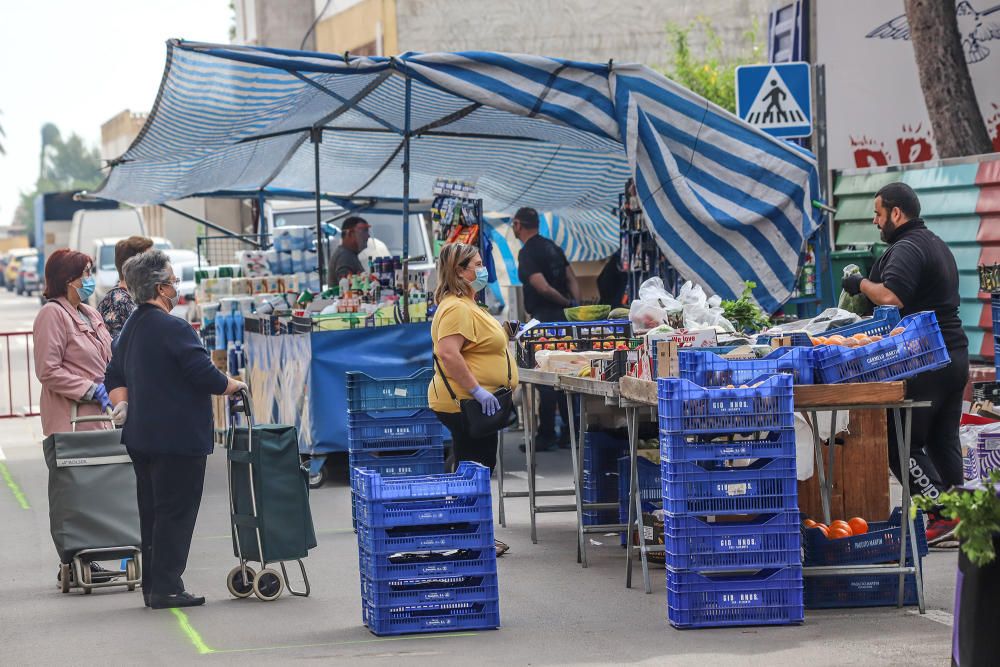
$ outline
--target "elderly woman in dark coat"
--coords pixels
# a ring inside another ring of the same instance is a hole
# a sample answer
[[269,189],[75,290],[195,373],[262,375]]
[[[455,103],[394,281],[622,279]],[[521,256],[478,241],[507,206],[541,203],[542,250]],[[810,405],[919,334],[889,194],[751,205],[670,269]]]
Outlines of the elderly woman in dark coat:
[[186,593],[181,577],[186,564],[202,494],[207,455],[213,450],[212,395],[230,395],[247,387],[216,369],[196,333],[186,321],[168,314],[177,303],[176,277],[165,253],[153,249],[129,259],[123,266],[124,279],[138,307],[123,327],[104,380],[117,411],[125,415],[123,438],[136,472],[143,554],[142,585],[146,604],[154,609],[202,605],[205,598]]

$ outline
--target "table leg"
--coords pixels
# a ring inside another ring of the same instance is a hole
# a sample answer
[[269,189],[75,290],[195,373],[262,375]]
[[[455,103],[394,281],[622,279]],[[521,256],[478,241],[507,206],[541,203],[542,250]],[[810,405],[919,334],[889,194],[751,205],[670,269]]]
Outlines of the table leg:
[[[902,492],[900,536],[900,567],[905,566],[908,540],[913,557],[914,574],[917,591],[919,613],[925,613],[925,607],[922,582],[922,565],[920,561],[915,532],[910,513],[911,497],[909,485],[910,477],[910,451],[912,432],[912,408],[905,408],[905,427],[900,409],[894,407],[893,412],[897,438],[897,445],[900,464]],[[901,571],[899,577],[898,608],[904,605],[905,584],[905,573]]]
[[828,525],[831,521],[831,499],[828,493],[826,477],[822,453],[822,443],[819,432],[818,415],[817,411],[810,411],[807,414],[811,422],[811,427],[813,436],[815,461],[824,519],[824,523]]
[[526,462],[528,481],[528,496],[530,519],[530,536],[533,544],[537,544],[536,509],[536,472],[535,449],[535,386],[525,384],[526,392],[527,406],[525,410],[525,428]]
[[504,491],[504,486],[503,482],[504,474],[504,431],[499,432],[496,472],[497,483],[498,515],[500,526],[506,528]]
[[633,552],[634,547],[633,534],[633,526],[636,520],[636,504],[635,500],[637,489],[637,407],[626,407],[626,422],[630,451],[630,476],[628,513],[626,525],[626,587],[631,589]]
[[[577,561],[586,569],[587,565],[583,519],[582,478],[582,468],[578,451],[579,441],[574,404],[574,394],[568,391],[564,391],[567,404],[567,417],[570,434],[570,445],[574,484],[574,492],[576,508],[577,556]],[[581,424],[583,409],[581,405]]]
[[832,498],[835,482],[836,473],[835,470],[835,448],[837,411],[833,410],[830,414],[831,420],[830,433],[828,441],[828,461],[825,469],[827,506],[831,508],[831,520],[832,518]]

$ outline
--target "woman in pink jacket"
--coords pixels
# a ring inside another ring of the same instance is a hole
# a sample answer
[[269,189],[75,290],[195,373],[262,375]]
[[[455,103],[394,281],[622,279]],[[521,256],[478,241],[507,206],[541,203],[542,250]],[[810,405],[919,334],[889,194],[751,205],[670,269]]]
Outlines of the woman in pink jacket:
[[[91,275],[92,261],[86,254],[61,248],[45,261],[45,296],[48,300],[36,317],[33,328],[35,373],[42,387],[40,408],[43,434],[72,431],[70,422],[72,407],[76,403],[79,416],[97,415],[107,409],[110,402],[103,384],[105,370],[111,357],[111,337],[98,311],[84,303],[94,291],[94,279]],[[109,422],[82,422],[77,430],[108,429],[114,427]]]

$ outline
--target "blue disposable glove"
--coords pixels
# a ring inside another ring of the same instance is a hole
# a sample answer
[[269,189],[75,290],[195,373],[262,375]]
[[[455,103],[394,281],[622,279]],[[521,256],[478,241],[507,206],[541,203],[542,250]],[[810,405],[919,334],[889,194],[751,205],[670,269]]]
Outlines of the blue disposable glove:
[[500,404],[495,395],[487,391],[478,385],[471,393],[473,398],[480,403],[483,413],[488,416],[494,415],[500,408]]
[[104,384],[102,383],[98,383],[93,394],[92,401],[100,403],[102,412],[106,412],[111,406],[109,395]]

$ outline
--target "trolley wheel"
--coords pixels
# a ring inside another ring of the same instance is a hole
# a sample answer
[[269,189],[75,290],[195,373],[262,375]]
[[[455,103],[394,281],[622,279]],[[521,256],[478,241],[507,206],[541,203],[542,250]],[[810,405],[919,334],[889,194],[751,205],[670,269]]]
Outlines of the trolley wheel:
[[248,566],[246,567],[247,579],[245,582],[241,566],[236,566],[231,570],[227,576],[227,587],[232,596],[239,598],[246,598],[255,593],[255,588],[254,584],[256,577],[254,570]]
[[323,486],[327,478],[326,466],[322,466],[317,474],[310,474],[308,483],[310,489],[317,489]]
[[[92,584],[92,574],[90,562],[84,561],[80,561],[80,570],[82,583],[87,584]],[[93,589],[85,586],[84,590],[84,594],[91,594]]]
[[72,568],[70,564],[64,564],[66,563],[60,565],[60,589],[62,593],[69,593],[71,586]]
[[[126,577],[127,581],[137,581],[140,575],[137,563],[134,557],[126,562]],[[127,585],[127,590],[131,592],[136,590],[136,584],[131,583]]]
[[253,585],[253,593],[260,599],[264,601],[271,601],[276,599],[281,595],[283,588],[283,581],[280,575],[277,571],[268,568],[261,571],[254,580]]

